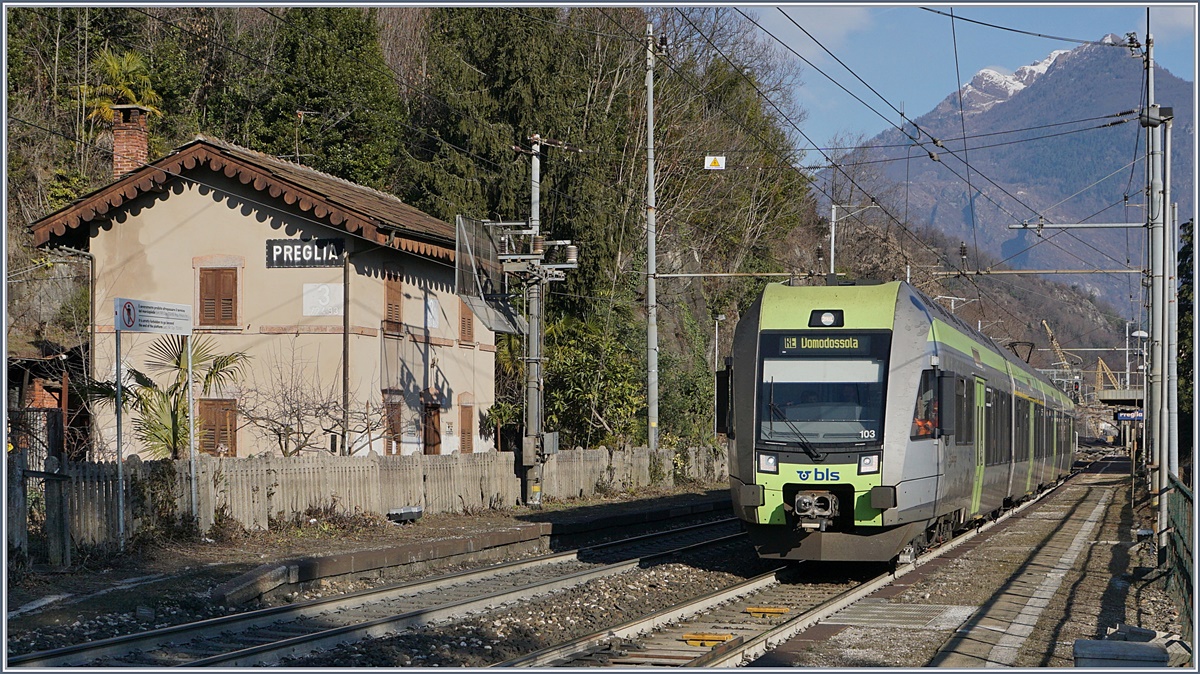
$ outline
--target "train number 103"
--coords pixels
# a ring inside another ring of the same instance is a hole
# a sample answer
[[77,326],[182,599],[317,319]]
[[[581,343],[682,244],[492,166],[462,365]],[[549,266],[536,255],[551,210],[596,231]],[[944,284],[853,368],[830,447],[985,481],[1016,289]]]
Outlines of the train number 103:
[[864,429],[860,431],[860,439],[875,439],[876,435],[876,431],[872,429]]

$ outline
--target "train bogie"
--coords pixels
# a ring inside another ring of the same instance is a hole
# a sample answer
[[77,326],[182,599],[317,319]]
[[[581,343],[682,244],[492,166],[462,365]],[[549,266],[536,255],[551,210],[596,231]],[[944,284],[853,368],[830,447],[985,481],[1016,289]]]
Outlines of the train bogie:
[[729,436],[729,469],[735,513],[745,521],[760,556],[789,559],[884,561],[912,551],[958,527],[1019,500],[1066,473],[1071,464],[1070,401],[1025,364],[1004,351],[906,283],[805,288],[770,285],[738,325],[727,370],[718,375],[718,429]]

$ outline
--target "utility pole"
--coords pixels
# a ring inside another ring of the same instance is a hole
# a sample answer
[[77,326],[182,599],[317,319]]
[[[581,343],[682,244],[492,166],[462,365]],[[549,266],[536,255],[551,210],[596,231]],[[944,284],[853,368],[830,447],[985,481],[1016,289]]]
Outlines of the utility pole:
[[1177,206],[1171,203],[1171,134],[1173,122],[1173,108],[1160,108],[1164,122],[1165,138],[1163,157],[1163,192],[1164,226],[1166,237],[1165,256],[1165,331],[1165,363],[1166,371],[1164,379],[1166,413],[1165,417],[1167,454],[1167,468],[1169,475],[1179,476],[1178,455],[1178,373],[1177,369],[1178,351],[1178,252],[1179,238]]
[[[1168,518],[1166,492],[1168,485],[1168,425],[1165,390],[1164,363],[1167,353],[1166,343],[1165,278],[1165,247],[1161,136],[1159,128],[1162,124],[1161,110],[1155,99],[1153,51],[1153,36],[1147,32],[1143,61],[1146,72],[1146,94],[1147,108],[1139,117],[1140,125],[1147,130],[1148,161],[1147,166],[1147,222],[1150,239],[1151,312],[1150,331],[1150,367],[1146,393],[1147,404],[1145,422],[1156,467],[1151,490],[1158,509],[1157,538],[1160,566],[1165,562],[1165,554],[1168,543]],[[1136,49],[1136,40],[1131,39],[1131,48]]]
[[[525,504],[540,507],[543,460],[542,338],[544,317],[542,305],[542,288],[545,283],[545,276],[536,272],[527,288],[529,327],[526,343],[526,410],[525,433],[523,440],[523,457],[525,461],[534,460],[527,474]],[[532,236],[530,254],[539,255],[544,251],[543,237],[540,232],[540,137],[535,134],[532,139],[530,231]]]
[[[578,151],[562,142],[543,138],[536,134],[531,137],[531,209],[529,223],[485,223],[502,229],[499,238],[506,243],[497,256],[502,263],[504,272],[519,277],[525,287],[528,316],[528,329],[525,342],[526,384],[526,403],[524,433],[521,450],[522,480],[522,500],[527,506],[537,507],[541,506],[543,468],[547,455],[557,452],[557,432],[547,433],[544,429],[544,358],[543,354],[544,316],[544,287],[551,282],[565,280],[565,270],[578,268],[578,249],[568,240],[546,241],[540,229],[540,158],[543,145]],[[545,260],[548,248],[565,247],[565,262],[548,264]],[[527,245],[518,244],[518,237],[528,237]],[[526,152],[514,146],[514,150]]]
[[647,324],[648,414],[648,445],[651,452],[658,448],[658,417],[659,395],[656,278],[656,220],[654,140],[654,81],[655,47],[652,24],[647,23],[646,35],[647,144],[647,279],[646,284],[648,320]]

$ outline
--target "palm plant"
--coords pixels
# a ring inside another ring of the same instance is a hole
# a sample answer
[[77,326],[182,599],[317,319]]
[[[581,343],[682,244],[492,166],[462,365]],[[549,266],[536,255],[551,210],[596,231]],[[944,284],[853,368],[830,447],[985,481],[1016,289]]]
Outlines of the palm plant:
[[82,92],[90,110],[88,118],[109,123],[114,121],[114,106],[125,104],[137,105],[147,109],[151,115],[158,116],[162,114],[157,105],[161,104],[161,97],[152,87],[149,68],[144,58],[136,51],[126,51],[118,54],[106,49],[100,52],[97,65],[101,81],[98,85],[82,85]]
[[[149,374],[133,368],[127,371],[132,384],[121,386],[122,404],[136,414],[133,424],[134,435],[155,458],[179,459],[189,449],[188,360],[187,337],[179,335],[163,335],[151,345],[146,362],[149,373],[167,376],[168,384],[162,385]],[[192,385],[199,385],[200,396],[236,383],[249,356],[243,352],[217,354],[215,342],[208,338],[201,338],[192,344]],[[92,382],[89,388],[90,398],[104,402],[116,402],[116,382]]]

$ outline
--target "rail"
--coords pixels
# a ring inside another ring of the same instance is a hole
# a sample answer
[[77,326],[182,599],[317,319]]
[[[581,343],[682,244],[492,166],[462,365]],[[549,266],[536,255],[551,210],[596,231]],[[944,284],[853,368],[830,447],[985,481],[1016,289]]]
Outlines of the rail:
[[1184,640],[1191,642],[1194,633],[1193,614],[1193,551],[1192,547],[1193,533],[1193,493],[1176,476],[1171,475],[1168,496],[1168,516],[1169,530],[1167,550],[1168,573],[1167,578],[1167,590],[1179,609]]

